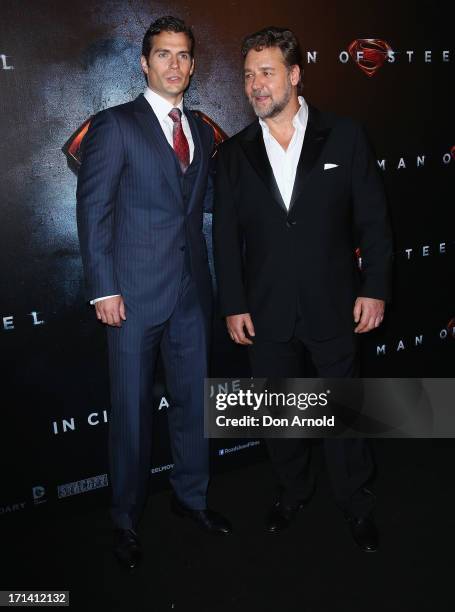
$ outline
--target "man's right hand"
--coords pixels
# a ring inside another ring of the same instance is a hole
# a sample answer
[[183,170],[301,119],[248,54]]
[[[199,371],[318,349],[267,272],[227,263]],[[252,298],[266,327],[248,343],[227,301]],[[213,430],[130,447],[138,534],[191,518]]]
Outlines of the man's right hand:
[[123,299],[121,296],[116,296],[108,298],[96,302],[95,307],[97,318],[106,325],[121,327],[122,321],[126,321],[125,307]]
[[249,313],[245,313],[243,314],[231,315],[226,317],[226,323],[228,332],[232,340],[237,343],[243,345],[250,345],[254,343],[245,335],[245,329],[250,336],[255,336],[254,328],[251,317]]

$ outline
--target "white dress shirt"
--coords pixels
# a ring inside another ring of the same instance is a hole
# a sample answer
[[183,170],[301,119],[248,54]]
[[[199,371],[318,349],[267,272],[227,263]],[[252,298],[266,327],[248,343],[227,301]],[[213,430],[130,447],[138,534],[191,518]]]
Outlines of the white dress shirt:
[[265,146],[269,161],[272,167],[273,173],[285,205],[289,209],[295,178],[308,120],[308,106],[302,95],[298,97],[300,108],[294,117],[292,123],[295,129],[290,142],[286,150],[278,143],[271,133],[265,121],[259,118],[259,122],[261,126]]
[[188,141],[190,154],[190,163],[192,162],[194,151],[194,144],[188,120],[183,111],[183,97],[178,105],[174,107],[170,102],[149,88],[147,86],[144,96],[151,106],[160,123],[167,140],[171,147],[173,147],[173,129],[174,121],[169,117],[169,113],[173,108],[177,108],[182,112],[181,120],[183,131]]
[[[183,112],[183,98],[177,106],[175,107],[167,100],[149,88],[148,86],[143,94],[145,98],[149,103],[158,119],[164,134],[171,147],[173,147],[173,130],[174,122],[169,116],[169,112],[174,108],[179,108],[182,113],[181,118],[182,128],[189,144],[190,164],[194,155],[194,142],[192,136],[190,127],[187,118]],[[120,294],[115,294],[94,299],[90,301],[92,305],[99,301],[112,297],[118,296]]]

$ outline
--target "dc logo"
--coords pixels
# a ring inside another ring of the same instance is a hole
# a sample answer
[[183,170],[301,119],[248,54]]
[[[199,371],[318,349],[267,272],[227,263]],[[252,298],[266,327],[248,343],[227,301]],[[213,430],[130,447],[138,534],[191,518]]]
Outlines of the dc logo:
[[225,452],[224,449],[219,449],[218,453],[220,457],[221,456],[224,455]]
[[46,491],[44,487],[40,486],[36,486],[32,488],[32,494],[34,502],[35,503],[41,503],[45,501],[45,495]]

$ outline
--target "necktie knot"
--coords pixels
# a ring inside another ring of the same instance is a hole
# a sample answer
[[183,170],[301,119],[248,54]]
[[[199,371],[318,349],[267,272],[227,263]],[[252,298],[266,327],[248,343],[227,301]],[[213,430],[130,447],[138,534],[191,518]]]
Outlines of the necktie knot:
[[168,115],[174,123],[180,123],[181,121],[181,116],[182,114],[180,109],[178,108],[172,108]]
[[173,147],[179,161],[180,167],[184,174],[190,163],[190,158],[189,145],[183,129],[181,118],[182,114],[181,110],[177,108],[172,108],[168,114],[173,122]]

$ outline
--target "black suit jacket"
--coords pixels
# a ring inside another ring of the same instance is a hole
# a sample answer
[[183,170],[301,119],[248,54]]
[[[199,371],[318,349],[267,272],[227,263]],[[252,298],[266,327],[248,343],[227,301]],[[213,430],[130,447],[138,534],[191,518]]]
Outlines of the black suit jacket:
[[[220,146],[216,173],[213,228],[214,234],[214,256],[220,308],[222,316],[251,312],[257,338],[284,341],[292,336],[298,310],[300,310],[307,333],[318,340],[353,331],[353,307],[356,296],[389,300],[392,251],[391,234],[384,191],[376,160],[368,144],[363,128],[354,120],[319,111],[309,105],[309,117],[289,210],[284,205],[269,162],[258,120]],[[360,245],[363,266],[360,273],[356,261],[355,250]],[[324,170],[325,163],[338,165]]]

